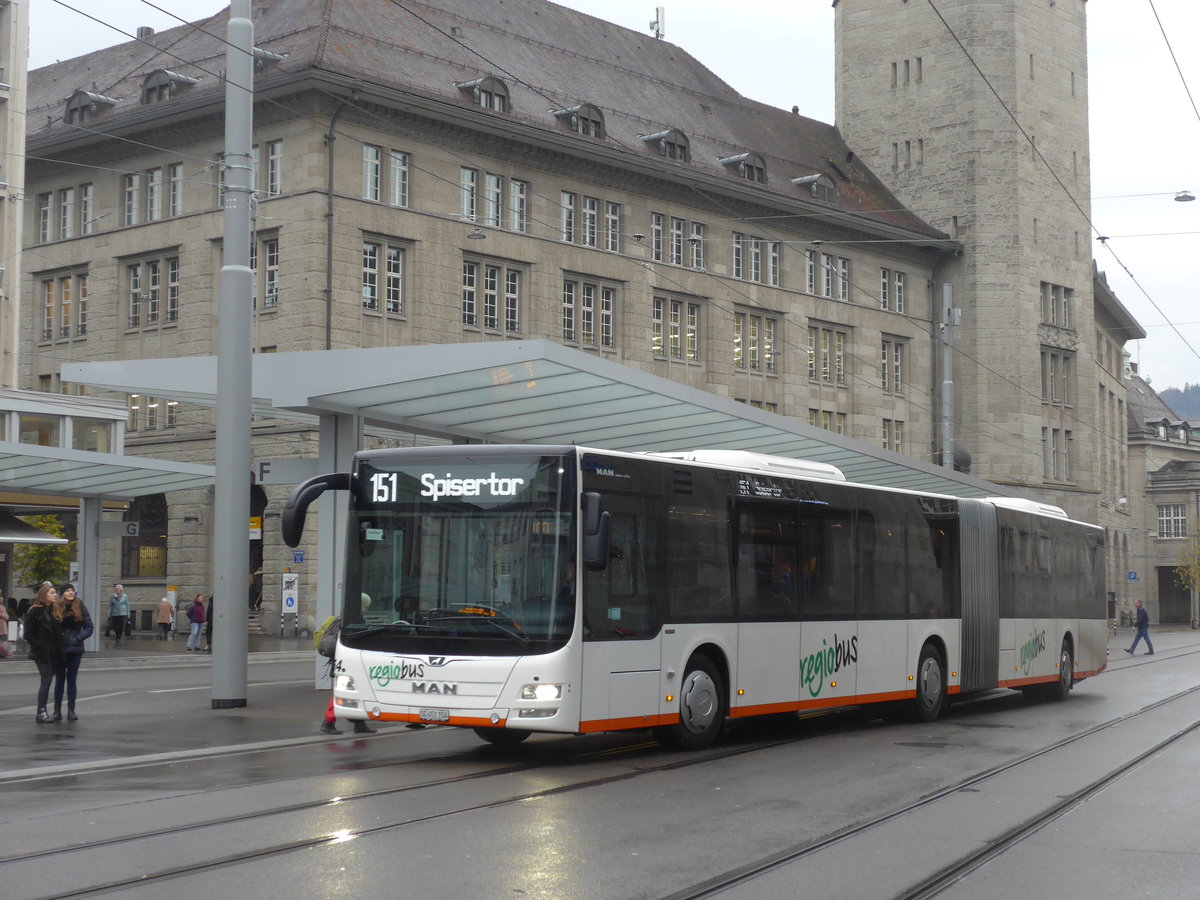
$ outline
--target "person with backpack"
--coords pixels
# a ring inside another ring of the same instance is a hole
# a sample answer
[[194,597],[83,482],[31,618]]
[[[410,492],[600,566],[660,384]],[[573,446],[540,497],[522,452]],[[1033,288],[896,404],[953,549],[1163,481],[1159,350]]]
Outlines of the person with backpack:
[[206,614],[203,594],[197,593],[187,610],[187,616],[190,623],[190,631],[186,647],[187,652],[201,652],[201,639],[202,629],[206,620]]
[[114,592],[110,598],[108,608],[108,624],[106,628],[106,636],[110,626],[113,632],[116,645],[120,644],[122,638],[126,633],[126,625],[129,615],[129,596],[125,593],[122,583],[114,584]]

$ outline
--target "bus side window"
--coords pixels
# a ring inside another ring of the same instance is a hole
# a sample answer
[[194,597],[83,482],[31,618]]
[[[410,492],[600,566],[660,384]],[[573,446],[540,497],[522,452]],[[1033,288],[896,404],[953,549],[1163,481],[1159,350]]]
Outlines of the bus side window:
[[744,505],[739,509],[736,583],[739,616],[744,620],[792,619],[796,615],[797,557],[797,533],[794,507],[789,503],[785,508],[751,507]]
[[606,505],[611,517],[609,564],[602,571],[584,571],[583,622],[585,640],[610,640],[647,639],[657,634],[661,620],[657,601],[649,587],[645,566],[645,548],[653,544],[653,538],[646,533],[650,519],[630,507],[641,507],[640,499],[609,493],[606,497]]

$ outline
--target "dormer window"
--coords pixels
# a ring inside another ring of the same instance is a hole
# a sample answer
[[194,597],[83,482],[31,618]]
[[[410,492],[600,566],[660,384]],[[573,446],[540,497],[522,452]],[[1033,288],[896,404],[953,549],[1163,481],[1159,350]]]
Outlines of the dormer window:
[[502,112],[509,112],[511,107],[507,85],[499,79],[490,75],[468,82],[455,84],[457,88],[464,93],[469,94],[478,105],[486,109]]
[[189,87],[197,83],[199,79],[162,69],[153,71],[146,77],[143,83],[141,95],[141,101],[143,105],[148,105],[163,102],[174,96],[180,89]]
[[720,163],[744,179],[760,184],[767,184],[765,162],[761,154],[754,152],[747,152],[741,154],[721,159]]
[[597,138],[605,138],[604,117],[602,111],[591,103],[580,104],[580,105],[556,111],[552,114],[576,133]]
[[64,121],[68,124],[75,124],[90,120],[106,109],[118,103],[118,99],[107,97],[94,92],[86,91],[81,89],[75,91],[67,101]]
[[690,144],[686,135],[678,129],[669,129],[669,130],[643,136],[640,139],[649,146],[656,148],[660,155],[672,159],[684,162],[690,162]]
[[822,173],[792,179],[792,183],[796,185],[816,199],[830,203],[836,203],[838,199],[838,191],[832,179]]

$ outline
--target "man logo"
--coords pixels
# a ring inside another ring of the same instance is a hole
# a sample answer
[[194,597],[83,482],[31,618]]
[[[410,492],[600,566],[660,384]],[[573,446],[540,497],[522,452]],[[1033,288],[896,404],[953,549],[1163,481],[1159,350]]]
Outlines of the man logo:
[[445,657],[439,656],[431,656],[429,659],[429,665],[435,667],[440,667],[445,665],[447,661]]

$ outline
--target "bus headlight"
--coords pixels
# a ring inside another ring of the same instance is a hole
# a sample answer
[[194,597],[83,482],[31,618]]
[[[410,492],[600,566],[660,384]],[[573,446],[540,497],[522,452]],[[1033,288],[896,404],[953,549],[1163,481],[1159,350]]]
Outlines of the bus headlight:
[[336,676],[335,689],[345,691],[355,691],[356,687],[355,682],[352,676],[347,674],[340,674]]
[[543,701],[556,700],[562,698],[562,686],[558,684],[542,683],[535,684],[527,684],[522,687],[520,695],[522,700],[538,700]]

